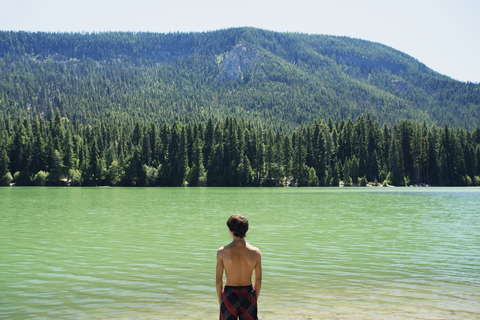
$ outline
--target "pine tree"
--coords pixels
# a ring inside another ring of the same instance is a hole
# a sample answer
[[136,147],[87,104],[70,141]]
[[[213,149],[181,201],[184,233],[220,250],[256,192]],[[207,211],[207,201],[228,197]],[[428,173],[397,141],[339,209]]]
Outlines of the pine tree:
[[257,131],[256,138],[256,157],[255,161],[256,165],[256,172],[255,183],[256,185],[260,185],[264,177],[265,167],[265,146],[263,140],[263,130],[261,126],[260,126]]
[[314,148],[312,142],[312,133],[311,135],[310,127],[306,127],[305,134],[304,138],[305,136],[304,142],[306,150],[306,155],[305,164],[309,167],[315,167],[314,152]]
[[151,141],[150,136],[151,135],[147,134],[143,137],[142,149],[142,153],[143,157],[142,158],[142,162],[146,164],[149,168],[152,164],[153,158],[152,144]]
[[71,177],[69,174],[70,170],[74,168],[76,160],[74,154],[72,137],[70,132],[67,128],[65,136],[65,140],[63,144],[63,161],[64,169],[63,176],[66,176],[69,181]]
[[245,153],[246,144],[245,139],[245,130],[243,120],[242,122],[238,123],[236,137],[237,135],[237,156],[236,154],[237,159],[237,163],[241,163]]
[[89,161],[90,159],[89,166],[90,176],[92,186],[93,185],[98,185],[101,183],[102,175],[102,165],[101,161],[100,154],[97,143],[97,139],[94,135],[92,142],[92,144],[90,148]]
[[137,121],[134,128],[132,135],[132,142],[134,146],[136,146],[138,145],[142,142],[143,138],[143,129],[140,124],[139,121]]
[[188,174],[188,186],[206,186],[206,173],[203,164],[203,159],[202,144],[199,136],[197,136],[194,143],[193,152],[193,158],[192,163],[193,165]]
[[189,170],[188,165],[188,159],[187,138],[186,131],[184,126],[182,126],[180,138],[180,141],[178,153],[178,161],[175,165],[174,182],[174,186],[184,186],[188,171]]
[[157,127],[154,123],[150,123],[149,127],[148,128],[147,135],[150,141],[150,163],[149,163],[147,158],[147,165],[152,166],[157,166],[160,164],[159,159],[159,152],[161,148],[160,143],[158,136]]
[[475,151],[475,171],[474,175],[479,176],[480,176],[480,144],[477,144]]
[[247,186],[251,185],[252,180],[253,176],[253,171],[251,167],[249,159],[245,156],[242,161],[237,168],[238,176],[239,186]]
[[371,162],[369,164],[370,170],[369,170],[371,175],[370,177],[372,182],[374,182],[376,180],[378,181],[379,174],[378,159],[378,155],[376,150],[375,149],[372,156],[370,159]]
[[266,170],[267,172],[271,170],[273,165],[275,161],[274,162],[275,152],[276,154],[274,139],[273,134],[271,130],[267,130],[267,137],[265,143],[265,162]]
[[382,142],[381,155],[381,159],[380,163],[381,167],[384,172],[390,172],[389,163],[390,145],[391,139],[391,135],[389,127],[388,127],[385,123],[382,130]]
[[331,160],[335,149],[334,144],[334,143],[331,132],[329,129],[329,126],[323,126],[323,129],[322,136],[324,140],[325,156],[325,157],[327,164],[327,169],[329,173],[329,176],[332,176],[332,165]]
[[323,129],[322,125],[319,125],[320,130],[317,136],[316,146],[315,149],[315,153],[317,165],[315,169],[317,173],[317,177],[319,177],[319,183],[323,186],[327,185],[330,181],[326,181],[326,177],[325,172],[328,171],[326,167],[326,159],[327,155],[326,148],[326,142],[324,138]]
[[400,124],[399,129],[399,136],[400,148],[396,148],[401,150],[401,155],[403,156],[400,160],[400,165],[403,169],[405,177],[413,177],[413,170],[414,164],[412,151],[411,147],[412,133],[413,130],[411,126],[411,123],[405,120]]
[[416,184],[423,182],[421,177],[424,164],[423,163],[422,143],[421,132],[419,126],[413,126],[413,133],[411,139],[411,149],[413,165],[413,171],[410,177]]
[[440,145],[441,169],[442,181],[443,185],[449,186],[455,184],[454,175],[455,170],[454,165],[454,154],[453,156],[454,148],[454,144],[452,141],[453,137],[451,135],[447,125],[445,127],[441,134]]
[[388,182],[393,185],[398,186],[402,184],[403,178],[400,161],[400,157],[399,155],[397,142],[395,138],[395,135],[392,135],[391,143],[390,144],[389,165],[390,170],[391,170],[386,179],[390,181]]
[[26,153],[26,148],[27,140],[26,129],[23,124],[24,123],[19,123],[17,126],[11,150],[11,156],[8,157],[11,159],[11,168],[13,172],[22,171],[20,170],[25,170],[26,157],[28,156]]
[[7,152],[4,147],[0,146],[0,184],[1,186],[10,185],[12,179],[9,170],[9,163],[10,161]]
[[209,169],[207,172],[207,186],[223,186],[223,177],[225,168],[223,164],[224,162],[224,152],[223,143],[218,143],[211,149],[211,153],[209,159]]
[[146,180],[146,173],[142,159],[142,151],[139,145],[133,147],[132,154],[128,157],[126,161],[125,174],[123,178],[122,185],[131,186],[145,186],[147,181]]
[[249,160],[251,167],[254,172],[256,171],[256,167],[257,147],[257,142],[256,133],[254,129],[250,128],[245,131],[245,137],[246,141],[245,154],[246,156]]
[[185,128],[186,134],[187,148],[188,162],[188,166],[191,167],[193,166],[193,162],[194,144],[195,140],[192,126],[190,124],[186,124]]
[[292,170],[293,178],[297,180],[297,184],[301,183],[304,179],[303,168],[305,164],[306,152],[306,147],[303,140],[303,135],[300,130],[295,136],[295,146],[296,148],[293,157],[292,166]]
[[343,179],[345,186],[348,186],[352,184],[351,171],[351,162],[348,158],[345,160],[343,172],[344,174],[344,179]]
[[434,126],[427,132],[426,161],[426,177],[427,175],[426,183],[433,185],[441,185],[440,169],[437,156],[437,147],[436,130]]
[[452,140],[451,141],[453,149],[453,153],[452,153],[454,172],[455,185],[465,185],[464,179],[466,172],[465,160],[464,155],[464,147],[463,134],[461,131],[457,131],[457,134],[454,134],[452,129],[451,136]]
[[282,147],[283,152],[283,156],[284,170],[285,176],[288,177],[291,175],[292,165],[292,149],[289,136],[285,135],[283,143],[283,149]]
[[160,148],[158,158],[159,156],[159,163],[164,166],[168,165],[169,154],[170,146],[170,130],[169,125],[165,124],[161,126],[160,137]]
[[53,155],[53,165],[49,173],[48,180],[49,178],[49,184],[55,186],[60,185],[61,181],[60,180],[63,176],[64,168],[62,156],[58,150],[54,150]]
[[62,149],[62,144],[64,140],[64,134],[65,134],[60,113],[60,112],[57,108],[55,114],[55,115],[51,122],[52,132],[52,136],[54,149],[60,152]]
[[333,186],[338,187],[339,185],[339,168],[338,163],[336,160],[335,163],[334,168],[332,172],[332,176],[330,182],[330,186]]
[[212,118],[209,118],[206,126],[204,142],[203,148],[204,160],[204,166],[208,169],[209,157],[214,144],[214,126]]
[[43,132],[41,131],[41,127],[39,119],[35,118],[33,125],[33,138],[34,142],[32,146],[32,160],[31,167],[32,173],[36,173],[43,169],[43,171],[47,170],[46,157],[46,145],[43,136]]

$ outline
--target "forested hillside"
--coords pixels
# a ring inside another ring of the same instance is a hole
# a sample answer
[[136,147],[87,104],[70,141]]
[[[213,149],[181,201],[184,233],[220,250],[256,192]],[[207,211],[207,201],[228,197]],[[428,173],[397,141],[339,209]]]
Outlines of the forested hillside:
[[384,45],[343,37],[282,33],[246,28],[201,33],[96,33],[92,34],[0,32],[0,183],[8,186],[13,180],[18,185],[58,185],[191,186],[267,186],[296,184],[302,186],[354,185],[377,181],[391,184],[480,185],[480,85],[456,81],[435,72],[413,58]]
[[173,33],[169,34],[112,32],[88,34],[72,33],[50,33],[0,32],[0,117],[13,119],[23,117],[51,120],[57,108],[62,116],[85,125],[92,124],[95,120],[123,122],[133,127],[137,121],[145,126],[149,121],[159,125],[180,120],[184,123],[206,122],[209,117],[215,120],[231,116],[285,132],[291,132],[303,124],[310,125],[318,118],[338,120],[356,119],[360,115],[370,114],[373,121],[391,125],[407,119],[425,121],[429,125],[460,127],[473,130],[480,121],[480,85],[456,81],[435,72],[408,55],[382,45],[352,38],[274,32],[250,28],[237,28],[204,33]]

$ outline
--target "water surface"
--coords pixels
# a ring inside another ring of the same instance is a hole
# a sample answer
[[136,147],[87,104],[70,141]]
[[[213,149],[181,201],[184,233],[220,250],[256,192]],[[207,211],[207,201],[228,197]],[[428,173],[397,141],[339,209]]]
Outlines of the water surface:
[[246,240],[262,250],[264,278],[259,304],[259,317],[265,319],[480,319],[480,189],[476,188],[42,188],[18,188],[0,188],[0,318],[61,319],[217,319],[218,315],[214,280],[216,249],[230,241],[225,222],[232,213],[247,215],[251,226]]

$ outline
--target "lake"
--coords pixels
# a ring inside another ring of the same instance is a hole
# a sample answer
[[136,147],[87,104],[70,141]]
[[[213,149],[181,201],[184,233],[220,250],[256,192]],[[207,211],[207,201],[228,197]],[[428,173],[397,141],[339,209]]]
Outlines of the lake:
[[0,189],[0,319],[106,319],[218,319],[218,306],[215,288],[216,249],[231,241],[225,222],[232,213],[246,215],[251,225],[246,240],[262,251],[263,281],[259,304],[259,319],[480,319],[480,188],[99,188],[9,187]]

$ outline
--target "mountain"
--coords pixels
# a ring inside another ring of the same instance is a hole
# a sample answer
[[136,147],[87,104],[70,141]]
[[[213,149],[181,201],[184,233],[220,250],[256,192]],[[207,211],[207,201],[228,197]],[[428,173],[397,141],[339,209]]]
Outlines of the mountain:
[[110,32],[106,33],[58,33],[0,32],[0,109],[5,117],[35,115],[50,119],[57,108],[66,117],[86,123],[107,117],[131,122],[141,120],[162,123],[179,119],[185,122],[205,121],[209,118],[239,117],[290,131],[317,118],[354,119],[360,115],[370,114],[375,122],[392,124],[408,119],[440,125],[474,128],[480,121],[480,84],[460,82],[438,73],[406,54],[378,43],[344,37],[275,32],[252,28],[236,28],[202,33],[171,33],[167,34]]

